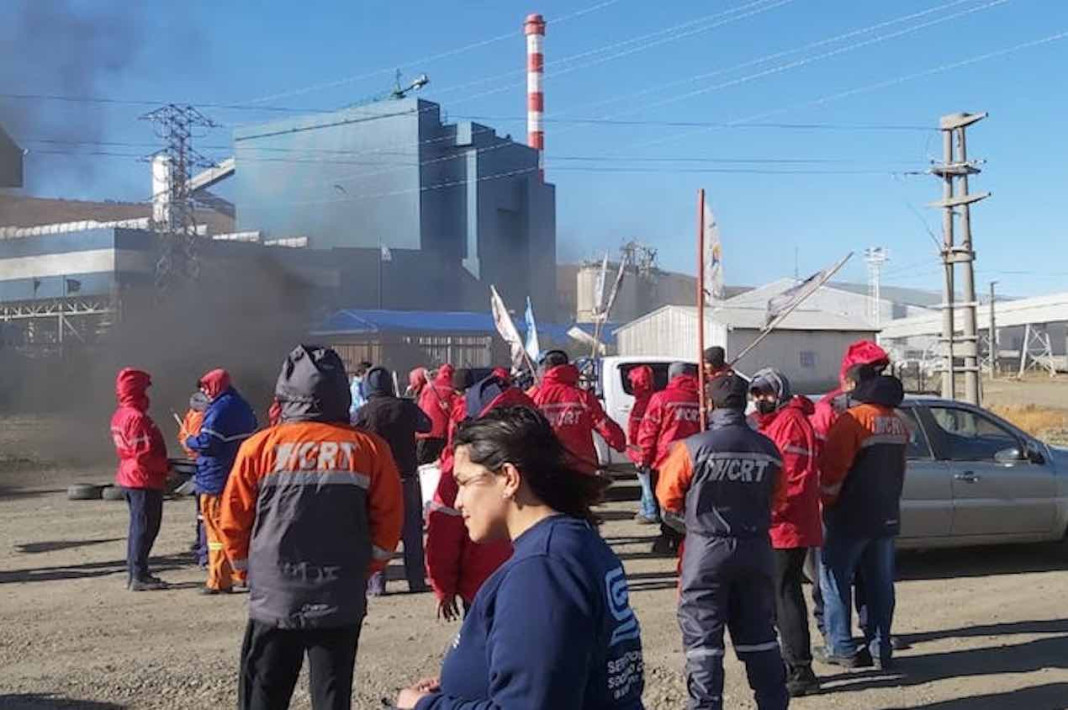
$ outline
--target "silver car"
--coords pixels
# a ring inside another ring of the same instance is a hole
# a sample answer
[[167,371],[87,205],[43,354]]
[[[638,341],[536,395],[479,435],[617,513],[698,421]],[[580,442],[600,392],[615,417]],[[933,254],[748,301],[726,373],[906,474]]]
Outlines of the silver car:
[[907,397],[901,408],[912,428],[902,506],[902,523],[898,546],[904,548],[927,548],[1063,540],[1068,530],[1068,449],[1049,446],[986,410],[968,404],[931,397]]

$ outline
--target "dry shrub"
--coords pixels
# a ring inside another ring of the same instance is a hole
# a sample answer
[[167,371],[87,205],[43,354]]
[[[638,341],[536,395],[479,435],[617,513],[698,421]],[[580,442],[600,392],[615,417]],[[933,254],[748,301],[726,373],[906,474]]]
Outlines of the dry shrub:
[[1032,404],[1026,405],[997,405],[990,407],[992,411],[1030,434],[1044,440],[1063,440],[1068,434],[1068,410],[1037,406]]

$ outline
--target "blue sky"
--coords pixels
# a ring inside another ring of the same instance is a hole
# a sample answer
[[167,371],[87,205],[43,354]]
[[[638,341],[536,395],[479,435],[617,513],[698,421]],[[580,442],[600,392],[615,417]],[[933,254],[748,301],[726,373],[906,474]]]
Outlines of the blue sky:
[[[809,273],[850,251],[881,244],[892,251],[884,284],[938,289],[940,276],[931,232],[940,237],[940,214],[926,207],[942,190],[934,177],[913,174],[941,155],[941,137],[933,130],[940,115],[958,111],[990,111],[990,117],[969,131],[969,155],[987,160],[971,191],[991,190],[993,197],[972,210],[979,287],[996,278],[1003,293],[1028,295],[1063,289],[1068,281],[1068,241],[1060,211],[1068,185],[1068,146],[1062,132],[1068,38],[1014,51],[946,71],[938,69],[1068,31],[1068,3],[1057,0],[716,0],[649,3],[641,0],[541,0],[534,4],[500,0],[423,1],[233,2],[146,3],[130,10],[117,2],[55,1],[68,17],[98,17],[108,30],[95,40],[30,42],[31,51],[47,53],[45,60],[0,71],[0,92],[91,95],[118,99],[328,109],[352,103],[390,88],[394,68],[432,78],[422,97],[439,102],[452,120],[474,116],[517,139],[525,135],[525,46],[520,27],[527,12],[542,12],[549,22],[546,44],[547,178],[556,184],[561,258],[586,257],[635,237],[657,247],[664,268],[693,272],[695,192],[705,187],[721,225],[727,283],[753,285],[795,272]],[[0,99],[0,118],[21,109],[16,137],[39,154],[30,162],[36,194],[99,199],[141,200],[148,196],[148,166],[131,155],[152,152],[152,128],[136,118],[151,106]],[[261,110],[203,109],[224,126],[198,139],[207,154],[223,156],[232,126],[276,116]],[[663,124],[746,122],[822,125],[821,129],[668,126]],[[17,14],[35,0],[0,5],[0,41],[21,26]],[[105,57],[104,66],[70,81],[70,68],[92,63],[63,53]],[[576,118],[638,121],[641,125],[567,123]],[[864,281],[864,263],[856,257],[843,276]],[[77,150],[110,154],[75,158]],[[37,142],[61,139],[87,144]]]

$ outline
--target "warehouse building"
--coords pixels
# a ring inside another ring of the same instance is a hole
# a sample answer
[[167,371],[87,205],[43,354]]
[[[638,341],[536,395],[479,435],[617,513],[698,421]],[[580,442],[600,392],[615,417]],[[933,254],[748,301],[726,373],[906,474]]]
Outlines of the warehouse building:
[[[793,312],[774,331],[737,363],[738,371],[751,373],[763,367],[774,367],[785,373],[798,393],[820,393],[836,386],[841,358],[850,343],[862,338],[873,339],[877,333],[866,318],[809,309],[805,307]],[[696,360],[698,351],[697,310],[694,306],[666,306],[618,328],[615,332],[619,354],[623,356],[665,356],[691,361]],[[729,306],[730,300],[723,306],[707,310],[705,318],[705,344],[723,346],[729,360],[753,343],[765,325],[765,307]]]

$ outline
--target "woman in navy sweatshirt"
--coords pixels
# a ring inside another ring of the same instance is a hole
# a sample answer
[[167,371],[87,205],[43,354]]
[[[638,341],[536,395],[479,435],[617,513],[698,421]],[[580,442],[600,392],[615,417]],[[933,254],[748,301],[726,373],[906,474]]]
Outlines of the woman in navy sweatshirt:
[[442,666],[440,679],[428,679],[400,692],[396,705],[402,710],[536,710],[641,710],[644,682],[639,623],[629,605],[626,578],[620,561],[594,529],[591,506],[600,500],[606,484],[603,479],[570,470],[566,452],[542,414],[527,407],[504,407],[464,425],[456,435],[454,475],[460,489],[455,502],[475,543],[508,538],[514,544],[514,555],[483,584]]

